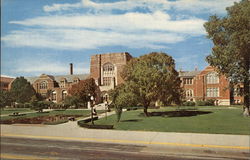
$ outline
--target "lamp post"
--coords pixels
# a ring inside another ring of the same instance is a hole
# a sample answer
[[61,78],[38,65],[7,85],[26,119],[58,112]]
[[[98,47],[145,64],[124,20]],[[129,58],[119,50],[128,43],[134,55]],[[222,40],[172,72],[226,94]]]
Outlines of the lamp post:
[[107,95],[105,95],[105,118],[107,121],[107,111],[108,99]]
[[93,116],[93,105],[94,97],[89,94],[88,93],[88,98],[90,103],[91,111],[91,121],[92,125],[94,125]]

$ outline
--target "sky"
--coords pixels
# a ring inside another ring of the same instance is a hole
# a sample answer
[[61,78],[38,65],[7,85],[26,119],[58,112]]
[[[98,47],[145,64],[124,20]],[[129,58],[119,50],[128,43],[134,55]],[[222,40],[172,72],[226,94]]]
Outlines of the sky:
[[69,74],[69,63],[74,63],[74,74],[80,74],[89,73],[90,67],[90,59],[91,55],[97,54],[119,52],[129,52],[134,58],[152,52],[164,52],[171,56],[175,59],[177,70],[193,70],[197,67],[200,71],[208,65],[205,60],[205,57],[210,54],[213,46],[212,41],[206,38],[206,32],[202,24],[209,20],[210,15],[226,16],[226,7],[231,6],[240,0],[132,0],[1,0],[1,75],[14,77],[21,76],[38,76],[42,74],[62,75]]

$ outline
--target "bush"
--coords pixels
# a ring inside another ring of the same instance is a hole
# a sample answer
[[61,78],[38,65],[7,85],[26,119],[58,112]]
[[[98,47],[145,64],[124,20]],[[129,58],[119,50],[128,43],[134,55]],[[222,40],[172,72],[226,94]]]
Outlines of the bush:
[[15,103],[15,108],[24,108],[24,104],[20,103],[16,104]]
[[184,102],[183,105],[184,106],[195,106],[196,103],[192,101],[186,101],[188,102]]
[[208,99],[210,100],[202,101],[200,100],[196,102],[197,106],[214,106],[214,104],[215,100],[213,99]]
[[31,108],[32,107],[31,103],[25,103],[24,106],[24,108]]

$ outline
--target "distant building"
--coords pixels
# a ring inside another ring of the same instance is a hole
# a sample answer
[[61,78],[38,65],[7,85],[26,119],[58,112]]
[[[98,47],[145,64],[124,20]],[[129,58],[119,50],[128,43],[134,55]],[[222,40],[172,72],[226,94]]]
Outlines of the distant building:
[[50,75],[43,74],[38,77],[25,77],[33,86],[37,93],[39,93],[46,98],[49,93],[49,97],[48,100],[51,101],[58,103],[59,102],[63,101],[68,94],[68,90],[70,89],[72,85],[77,83],[81,80],[87,79],[89,76],[88,74],[70,75],[68,75],[54,76]]
[[[98,54],[91,56],[90,70],[90,74],[85,74],[73,75],[73,64],[70,64],[70,75],[55,76],[43,74],[38,77],[25,77],[33,86],[37,93],[39,93],[44,96],[51,95],[49,100],[55,102],[59,102],[63,101],[68,94],[68,90],[70,89],[72,85],[77,83],[81,80],[89,78],[93,78],[98,86],[100,87],[101,92],[101,96],[103,100],[108,99],[107,91],[114,89],[118,85],[124,82],[121,76],[121,73],[125,65],[133,58],[130,54],[126,52],[120,53],[114,53]],[[221,75],[216,72],[215,68],[209,66],[204,69],[205,70],[199,71],[196,69],[193,71],[179,71],[179,76],[182,82],[181,85],[185,91],[185,99],[188,101],[194,101],[203,100],[214,99],[217,105],[229,105],[233,103],[242,103],[244,98],[235,92],[235,89],[231,89],[229,82],[225,76]],[[1,88],[7,89],[9,85],[13,79],[5,79],[1,77]]]
[[8,77],[4,76],[1,76],[0,79],[0,90],[9,90],[10,88],[10,84],[15,78]]
[[109,90],[112,89],[119,84],[123,83],[124,82],[121,76],[121,72],[123,68],[128,62],[132,57],[129,53],[125,52],[121,53],[115,53],[99,54],[91,56],[90,75],[90,77],[95,79],[96,84],[99,86],[102,93],[102,98],[107,98],[108,95],[105,93]]
[[185,96],[186,100],[191,101],[203,100],[214,99],[216,104],[219,105],[229,105],[233,103],[240,103],[244,100],[239,96],[234,93],[230,87],[229,81],[227,79],[224,75],[219,75],[216,71],[214,67],[209,66],[204,69],[204,70],[200,71],[196,70],[197,71],[180,71],[179,74],[181,81],[182,81],[181,86],[184,88],[185,92]]
[[40,94],[45,97],[48,97],[48,101],[52,101],[57,103],[63,101],[68,94],[68,90],[70,89],[72,85],[77,83],[81,80],[83,80],[89,78],[89,74],[73,74],[73,65],[71,62],[70,67],[70,73],[69,75],[65,75],[55,76],[51,75],[43,74],[38,77],[25,77],[32,85],[36,92]]

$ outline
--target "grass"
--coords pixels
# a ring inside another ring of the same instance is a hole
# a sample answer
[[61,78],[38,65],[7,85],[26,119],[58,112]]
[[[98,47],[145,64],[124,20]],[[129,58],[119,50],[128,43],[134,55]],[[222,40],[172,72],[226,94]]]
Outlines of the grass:
[[[81,110],[69,109],[67,110],[58,110],[47,112],[37,113],[39,112],[30,113],[24,114],[26,115],[18,116],[5,116],[1,117],[1,120],[7,120],[17,118],[29,118],[41,116],[45,116],[62,115],[81,115],[81,117],[85,117],[90,116],[90,111],[88,110]],[[99,114],[105,112],[102,110],[96,112]],[[9,112],[12,113],[14,112]],[[16,113],[16,110],[15,111]]]
[[200,107],[196,107],[195,111],[208,112],[212,112],[205,114],[199,114],[195,116],[171,115],[172,113],[176,113],[176,108],[170,107],[159,109],[149,109],[149,112],[158,112],[165,113],[168,115],[146,117],[141,115],[142,110],[135,110],[123,112],[121,120],[118,124],[116,121],[116,115],[109,116],[107,120],[103,118],[96,121],[95,124],[114,124],[114,128],[118,130],[125,130],[148,131],[173,132],[198,133],[228,134],[250,135],[250,117],[242,117],[242,109],[239,107],[229,106],[231,107],[205,106]]
[[28,108],[9,108],[7,109],[2,110],[2,108],[0,111],[2,116],[3,115],[8,114],[12,114],[14,112],[20,112],[18,113],[26,112],[30,112],[34,111]]

